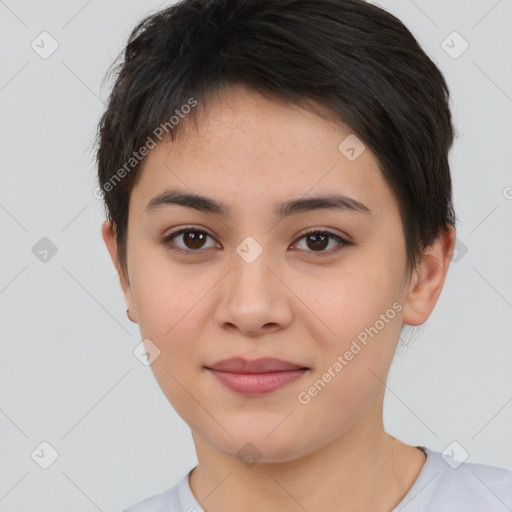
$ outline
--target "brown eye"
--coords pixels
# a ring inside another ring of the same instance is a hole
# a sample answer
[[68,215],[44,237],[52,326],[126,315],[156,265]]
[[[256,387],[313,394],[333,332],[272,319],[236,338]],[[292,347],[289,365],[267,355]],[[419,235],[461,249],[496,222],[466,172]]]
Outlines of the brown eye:
[[329,239],[329,235],[322,233],[318,233],[312,234],[306,236],[307,243],[309,248],[313,250],[321,250],[325,249],[328,245]]
[[[196,253],[200,253],[205,246],[205,243],[208,238],[213,238],[208,233],[202,230],[194,228],[185,228],[170,234],[163,238],[162,242],[171,250],[187,254]],[[182,241],[180,246],[175,240]]]
[[[338,235],[327,231],[313,230],[302,235],[299,240],[305,239],[306,243],[306,252],[319,253],[322,255],[329,255],[337,252],[351,244]],[[336,247],[332,250],[325,250],[329,245],[332,240],[336,241],[338,243],[338,247]]]
[[187,248],[194,249],[201,249],[204,244],[205,240],[208,235],[203,232],[195,231],[186,231],[182,233],[183,235],[183,240]]

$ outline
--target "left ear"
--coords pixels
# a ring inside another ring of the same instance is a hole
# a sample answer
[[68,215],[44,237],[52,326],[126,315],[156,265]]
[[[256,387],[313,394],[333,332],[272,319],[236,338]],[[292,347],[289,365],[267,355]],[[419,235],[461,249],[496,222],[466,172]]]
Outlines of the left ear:
[[414,326],[423,324],[427,320],[434,308],[441,293],[452,257],[454,249],[456,237],[456,232],[454,227],[450,226],[449,230],[441,234],[431,246],[426,249],[422,260],[415,272],[411,280],[408,293],[404,303],[403,323]]

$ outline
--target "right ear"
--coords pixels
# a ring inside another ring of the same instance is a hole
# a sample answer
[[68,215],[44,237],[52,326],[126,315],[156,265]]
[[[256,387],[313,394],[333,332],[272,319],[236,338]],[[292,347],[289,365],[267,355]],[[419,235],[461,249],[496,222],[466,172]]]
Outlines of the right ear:
[[127,307],[134,317],[133,322],[137,322],[137,312],[134,306],[132,293],[128,277],[124,273],[121,268],[120,261],[118,255],[118,246],[116,237],[115,226],[111,221],[105,220],[102,225],[102,236],[113,263],[118,273],[120,283],[125,299]]

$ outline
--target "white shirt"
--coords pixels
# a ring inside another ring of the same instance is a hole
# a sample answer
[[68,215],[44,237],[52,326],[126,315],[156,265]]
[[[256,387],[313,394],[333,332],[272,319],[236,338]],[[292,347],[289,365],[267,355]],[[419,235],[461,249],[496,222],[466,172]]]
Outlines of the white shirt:
[[[446,462],[442,455],[425,447],[420,447],[426,454],[427,458],[421,471],[413,485],[401,501],[391,512],[512,512],[512,470],[483,464],[465,462],[457,466],[454,461]],[[130,507],[122,512],[206,512],[199,504],[191,491],[188,479],[191,469],[175,486],[166,491],[148,498]]]

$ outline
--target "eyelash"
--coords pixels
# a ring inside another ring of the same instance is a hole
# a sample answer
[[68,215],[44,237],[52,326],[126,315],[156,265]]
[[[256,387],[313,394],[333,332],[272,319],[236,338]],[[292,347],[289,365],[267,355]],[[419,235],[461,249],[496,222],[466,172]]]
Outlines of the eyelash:
[[[201,233],[213,238],[209,233],[203,230],[192,227],[186,227],[171,233],[163,237],[161,241],[168,248],[174,252],[195,257],[195,256],[199,256],[205,251],[200,249],[196,250],[187,250],[172,245],[172,240],[185,232],[190,232]],[[301,235],[297,240],[298,241],[312,234],[322,234],[334,239],[340,243],[339,247],[333,250],[327,251],[321,251],[317,252],[313,251],[305,251],[318,255],[319,257],[332,255],[337,253],[344,249],[347,246],[354,245],[338,235],[337,235],[328,231],[315,229],[311,229]]]

